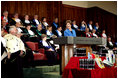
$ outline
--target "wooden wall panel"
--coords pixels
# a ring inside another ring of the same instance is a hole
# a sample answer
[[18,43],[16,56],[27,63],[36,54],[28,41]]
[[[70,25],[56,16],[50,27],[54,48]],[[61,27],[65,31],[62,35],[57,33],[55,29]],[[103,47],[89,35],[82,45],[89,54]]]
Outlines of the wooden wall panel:
[[61,16],[61,21],[62,23],[65,22],[65,21],[70,19],[71,20],[76,20],[78,26],[79,24],[80,26],[81,21],[84,20],[86,21],[86,8],[77,7],[68,5],[62,5]]
[[107,34],[107,35],[112,37],[113,41],[117,41],[117,15],[115,15],[106,11],[102,9],[97,7],[95,7],[87,9],[87,20],[89,21],[90,20],[94,20],[92,21],[97,22],[98,20],[101,29],[105,29]]

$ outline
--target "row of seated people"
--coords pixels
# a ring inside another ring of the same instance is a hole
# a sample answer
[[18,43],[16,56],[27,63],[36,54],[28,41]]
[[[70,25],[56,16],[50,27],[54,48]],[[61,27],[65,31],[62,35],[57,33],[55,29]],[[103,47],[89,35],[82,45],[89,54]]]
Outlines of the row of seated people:
[[[33,27],[37,27],[40,23],[42,25],[42,29],[47,30],[48,25],[49,26],[52,26],[53,31],[57,30],[58,26],[59,28],[58,18],[55,18],[53,23],[50,25],[48,23],[46,17],[42,17],[41,21],[38,20],[38,15],[34,15],[34,16],[33,20],[30,20],[29,15],[25,15],[24,19],[23,20],[19,19],[19,17],[18,13],[15,13],[13,18],[11,20],[8,16],[8,12],[6,10],[5,12],[4,10],[3,15],[1,19],[6,21],[8,23],[6,24],[15,25],[17,22],[20,23],[24,26],[26,26],[28,24],[32,25]],[[87,25],[85,21],[82,21],[80,27],[77,25],[75,20],[73,20],[71,24],[72,24],[72,30],[73,28],[76,32],[76,34],[77,36],[81,34],[82,33],[78,31],[85,31],[86,28],[89,28],[89,30],[91,33],[93,29],[95,29],[97,34],[99,35],[97,36],[100,36],[101,30],[99,29],[99,25],[97,21],[94,26],[92,21],[90,21]],[[63,31],[65,30],[64,28]]]

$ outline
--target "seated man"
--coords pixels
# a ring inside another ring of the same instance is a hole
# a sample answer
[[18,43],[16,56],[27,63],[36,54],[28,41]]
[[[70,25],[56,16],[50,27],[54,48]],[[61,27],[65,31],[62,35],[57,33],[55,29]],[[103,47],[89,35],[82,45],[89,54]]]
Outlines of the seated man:
[[48,41],[47,40],[47,35],[43,34],[41,36],[42,39],[39,43],[39,47],[43,47],[45,49],[45,53],[48,60],[48,65],[53,65],[55,63],[56,59],[56,50],[55,49],[56,47]]
[[59,26],[55,32],[53,33],[58,37],[62,37],[62,27]]
[[100,36],[101,30],[99,27],[99,25],[97,21],[94,26],[95,31],[96,29],[96,33],[99,37]]
[[91,38],[91,35],[89,31],[89,28],[86,28],[85,31],[84,35],[82,36],[87,37]]
[[15,36],[17,32],[17,30],[15,26],[11,26],[9,30],[9,34],[5,35],[4,37],[6,41],[6,48],[8,56],[7,58],[9,59],[7,59],[9,64],[8,65],[7,67],[8,75],[9,78],[16,78],[23,77],[22,64],[22,60],[21,56],[23,55],[25,51],[25,47],[24,44],[21,39]]
[[107,40],[107,46],[109,49],[113,49],[114,47],[114,45],[111,40],[111,37],[108,37]]
[[93,21],[89,21],[88,27],[90,32],[92,32],[93,28],[92,24],[93,26]]
[[37,27],[41,22],[38,20],[38,15],[34,15],[34,18],[32,22],[33,22],[33,25]]
[[23,25],[25,26],[29,24],[32,24],[30,20],[29,19],[29,15],[25,15],[24,20],[22,20]]
[[57,28],[59,27],[58,21],[58,18],[55,18],[53,23],[52,24],[52,28],[54,31],[58,29]]
[[74,29],[71,28],[71,22],[72,21],[68,20],[66,22],[66,30],[64,32],[64,36],[69,36],[76,37],[76,33]]

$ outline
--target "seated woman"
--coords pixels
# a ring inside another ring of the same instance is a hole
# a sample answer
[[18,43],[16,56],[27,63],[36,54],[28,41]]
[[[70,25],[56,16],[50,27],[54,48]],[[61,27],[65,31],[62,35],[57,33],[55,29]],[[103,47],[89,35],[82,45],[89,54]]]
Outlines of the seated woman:
[[31,29],[31,25],[27,25],[25,31],[24,29],[24,33],[27,33],[24,35],[29,35],[27,36],[26,37],[26,41],[38,42],[39,41],[39,37],[38,39],[37,35],[35,35],[35,34]]
[[46,33],[48,37],[52,38],[55,37],[53,38],[57,37],[57,36],[53,34],[52,30],[52,26],[48,26],[47,29]]
[[26,27],[25,31],[24,29],[25,33],[26,33],[30,35],[30,37],[35,36],[34,32],[31,30],[31,25],[29,23]]
[[53,65],[55,63],[56,59],[56,50],[55,49],[56,47],[48,41],[47,40],[47,35],[43,34],[41,36],[42,39],[39,43],[39,47],[43,47],[45,49],[45,53],[48,60],[48,65]]
[[71,22],[72,21],[68,20],[66,22],[66,30],[64,32],[64,36],[69,36],[76,37],[76,33],[74,29],[71,28]]
[[82,20],[80,29],[82,32],[83,30],[84,32],[87,27],[86,23],[87,22],[83,21]]
[[97,30],[93,29],[91,36],[97,38],[98,38],[98,34],[97,36],[96,31]]

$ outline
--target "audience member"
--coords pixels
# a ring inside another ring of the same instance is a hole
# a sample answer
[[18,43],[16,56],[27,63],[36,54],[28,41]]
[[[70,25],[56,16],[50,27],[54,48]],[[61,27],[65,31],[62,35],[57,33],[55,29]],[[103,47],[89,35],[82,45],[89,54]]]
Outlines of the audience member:
[[14,18],[11,18],[16,22],[21,23],[21,19],[20,21],[18,13],[15,13],[14,16]]
[[9,63],[7,67],[8,68],[7,73],[8,71],[8,77],[11,78],[15,78],[13,77],[18,78],[23,77],[22,65],[22,61],[20,60],[22,60],[21,56],[24,54],[25,50],[24,44],[21,39],[15,36],[17,32],[17,30],[15,26],[11,26],[10,25],[9,34],[5,35],[4,37],[6,41],[6,47],[8,54],[8,61],[9,59],[8,63]]
[[43,29],[47,29],[47,26],[49,26],[47,22],[47,21],[46,17],[42,17],[42,27]]
[[44,34],[43,33],[41,37],[42,39],[39,44],[40,46],[38,47],[43,47],[45,49],[45,53],[48,60],[48,65],[53,65],[55,62],[57,57],[56,56],[56,50],[55,49],[56,47],[48,41],[47,40],[47,36]]
[[92,32],[93,28],[93,25],[92,27],[93,22],[91,21],[89,21],[88,27],[90,32]]
[[62,27],[59,26],[55,32],[53,33],[58,37],[62,37]]
[[111,40],[111,37],[108,37],[107,40],[107,46],[109,49],[113,49],[114,45]]
[[48,26],[47,29],[46,33],[48,37],[51,37],[49,38],[53,37],[56,38],[54,37],[58,37],[57,36],[53,34],[52,30],[52,26]]
[[31,25],[29,23],[26,27],[25,31],[24,29],[25,33],[26,33],[30,35],[30,37],[34,37],[35,35],[33,31],[31,29]]
[[96,33],[99,37],[100,36],[101,30],[100,30],[98,22],[96,22],[94,26],[95,31],[96,29]]
[[80,29],[82,32],[83,30],[84,32],[87,27],[86,23],[87,22],[83,21],[82,20]]
[[89,31],[89,28],[87,28],[86,27],[84,36],[87,37],[91,38],[91,35]]
[[97,36],[96,31],[97,30],[93,29],[91,36],[97,38],[98,38],[98,34]]
[[58,29],[57,28],[59,27],[58,21],[58,18],[55,18],[53,23],[52,24],[52,28],[54,31]]
[[33,25],[37,27],[41,22],[38,20],[38,15],[34,15],[34,18],[32,22],[33,22]]
[[107,36],[105,32],[107,31],[103,30],[102,32],[102,36],[103,38],[107,38]]
[[25,27],[27,25],[32,23],[31,22],[29,19],[29,15],[25,15],[24,20],[22,22]]
[[16,22],[16,27],[19,33],[20,33],[24,31],[20,28],[21,26],[20,22]]
[[9,20],[8,15],[8,11],[4,11],[3,14],[3,16],[1,16],[1,20],[4,20],[8,25],[8,18]]

